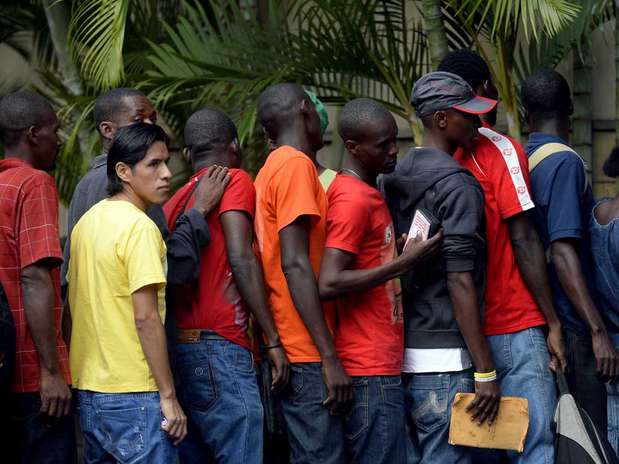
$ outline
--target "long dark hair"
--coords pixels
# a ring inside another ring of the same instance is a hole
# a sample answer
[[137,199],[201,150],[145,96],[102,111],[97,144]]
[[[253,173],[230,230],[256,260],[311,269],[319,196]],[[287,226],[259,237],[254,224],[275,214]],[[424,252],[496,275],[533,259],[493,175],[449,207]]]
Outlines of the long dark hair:
[[107,156],[107,172],[108,182],[107,191],[110,196],[117,194],[123,190],[123,185],[121,180],[116,173],[116,164],[122,162],[132,168],[145,157],[147,152],[155,142],[163,142],[168,146],[169,138],[163,129],[157,125],[140,122],[120,128],[115,135]]

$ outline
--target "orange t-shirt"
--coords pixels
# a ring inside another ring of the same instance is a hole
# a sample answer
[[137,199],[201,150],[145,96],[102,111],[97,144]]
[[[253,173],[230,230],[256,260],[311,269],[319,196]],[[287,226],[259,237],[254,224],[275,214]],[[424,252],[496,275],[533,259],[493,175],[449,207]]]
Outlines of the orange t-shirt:
[[[320,184],[315,166],[305,154],[289,146],[282,146],[271,153],[257,176],[255,183],[257,200],[255,222],[255,229],[258,247],[264,272],[269,303],[281,340],[290,361],[294,363],[320,361],[320,355],[295,307],[288,289],[287,281],[282,271],[279,232],[298,218],[306,215],[311,217],[311,227],[309,237],[309,256],[312,268],[317,279],[325,244],[327,203],[325,192]],[[328,326],[333,328],[334,314],[331,305],[323,304],[323,309]]]

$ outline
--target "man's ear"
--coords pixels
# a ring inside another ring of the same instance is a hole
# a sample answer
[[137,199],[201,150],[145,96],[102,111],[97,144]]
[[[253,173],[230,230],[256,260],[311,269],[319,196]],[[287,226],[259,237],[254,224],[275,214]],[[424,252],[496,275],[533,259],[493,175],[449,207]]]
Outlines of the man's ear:
[[115,124],[109,121],[103,121],[99,124],[98,128],[101,135],[104,138],[111,141],[116,133],[116,129]]
[[32,144],[32,145],[36,145],[38,142],[38,128],[35,126],[31,126],[26,130],[25,134],[28,140],[28,142]]
[[447,126],[447,112],[443,111],[436,111],[433,115],[433,120],[435,127],[440,128],[438,129],[444,130]]
[[189,164],[191,164],[191,153],[189,148],[188,147],[184,147],[182,153],[183,159]]
[[130,182],[132,178],[132,172],[130,167],[126,164],[122,162],[118,162],[115,166],[115,170],[117,175],[121,181],[126,182]]
[[353,140],[349,139],[344,141],[344,145],[346,149],[351,155],[355,156],[357,155],[357,151],[358,143]]

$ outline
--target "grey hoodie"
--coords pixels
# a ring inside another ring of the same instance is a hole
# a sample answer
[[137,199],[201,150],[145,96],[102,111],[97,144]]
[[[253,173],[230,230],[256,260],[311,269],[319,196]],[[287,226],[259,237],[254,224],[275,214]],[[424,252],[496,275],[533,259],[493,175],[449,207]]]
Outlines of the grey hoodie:
[[483,296],[485,285],[485,254],[483,196],[482,188],[470,172],[461,166],[447,154],[435,148],[414,148],[397,166],[395,171],[383,179],[383,188],[387,203],[391,212],[397,236],[408,233],[415,212],[419,207],[429,211],[439,222],[444,234],[442,252],[430,261],[423,264],[417,272],[405,274],[402,279],[403,300],[405,316],[405,342],[407,348],[447,348],[466,347],[454,317],[453,309],[447,286],[447,272],[471,272],[478,294],[479,305],[483,306]]

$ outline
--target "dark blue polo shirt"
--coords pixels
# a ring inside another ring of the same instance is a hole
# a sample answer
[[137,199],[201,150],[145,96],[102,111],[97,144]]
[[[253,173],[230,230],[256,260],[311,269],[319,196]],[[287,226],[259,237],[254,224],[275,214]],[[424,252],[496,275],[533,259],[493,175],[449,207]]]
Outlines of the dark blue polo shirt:
[[[594,301],[596,301],[594,270],[591,252],[589,226],[594,201],[591,187],[587,179],[582,159],[573,152],[563,151],[549,156],[540,163],[530,175],[531,190],[535,206],[535,219],[536,227],[545,249],[548,250],[552,242],[561,239],[575,239],[583,273]],[[549,263],[549,276],[555,307],[564,326],[584,335],[589,333],[587,326],[578,315],[561,286],[553,265]],[[546,143],[561,143],[567,145],[567,142],[559,137],[537,132],[530,134],[526,150],[528,158],[539,148]]]

